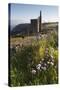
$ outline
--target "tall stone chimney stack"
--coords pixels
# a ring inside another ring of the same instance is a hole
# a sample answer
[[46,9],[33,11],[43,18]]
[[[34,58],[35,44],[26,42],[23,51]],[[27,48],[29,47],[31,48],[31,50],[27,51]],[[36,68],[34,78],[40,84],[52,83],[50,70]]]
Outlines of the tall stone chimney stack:
[[39,18],[38,16],[37,23],[37,33],[39,33]]
[[42,19],[41,10],[40,12],[40,17],[39,24],[40,22],[39,27],[39,32],[41,32],[41,27]]
[[37,32],[36,37],[37,35],[37,40],[41,39],[40,38],[41,28],[41,23],[42,19],[41,15],[41,11],[40,10],[40,15],[37,19]]

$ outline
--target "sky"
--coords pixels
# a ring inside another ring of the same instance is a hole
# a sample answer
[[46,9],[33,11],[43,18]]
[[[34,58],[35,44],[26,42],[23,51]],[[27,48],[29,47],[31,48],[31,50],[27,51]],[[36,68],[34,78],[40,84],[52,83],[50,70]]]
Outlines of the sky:
[[58,6],[53,6],[41,5],[37,5],[23,4],[13,4],[12,2],[10,10],[10,15],[11,25],[15,25],[23,23],[30,23],[30,19],[37,19],[38,18],[40,14],[40,9],[42,12],[42,22],[54,22],[58,21]]

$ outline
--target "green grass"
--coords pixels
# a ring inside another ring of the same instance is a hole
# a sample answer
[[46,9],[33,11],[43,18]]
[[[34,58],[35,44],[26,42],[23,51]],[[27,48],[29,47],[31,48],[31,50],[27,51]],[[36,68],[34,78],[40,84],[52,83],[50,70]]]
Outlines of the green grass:
[[[23,46],[18,49],[18,51],[13,52],[13,50],[10,54],[11,58],[10,59],[11,77],[10,75],[11,81],[11,86],[19,86],[34,85],[40,85],[53,84],[57,84],[58,82],[58,50],[57,46],[58,47],[56,43],[58,42],[57,40],[57,36],[52,33],[53,34],[50,34],[49,38],[41,38],[41,40],[32,40],[31,44],[32,43],[33,44],[28,45],[27,43],[27,46]],[[18,38],[14,38],[13,43],[17,41],[20,42],[18,41],[23,39]],[[25,40],[27,41],[27,36],[25,39],[22,40]],[[28,41],[30,39],[29,37]],[[21,40],[20,43],[22,42]],[[52,40],[52,44],[51,42]],[[42,66],[39,66],[40,65]]]

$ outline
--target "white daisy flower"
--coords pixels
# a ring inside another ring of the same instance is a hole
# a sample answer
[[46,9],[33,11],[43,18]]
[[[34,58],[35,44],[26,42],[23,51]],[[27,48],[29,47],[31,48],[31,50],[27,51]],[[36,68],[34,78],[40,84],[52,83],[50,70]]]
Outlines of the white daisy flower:
[[37,70],[40,70],[40,67],[37,67]]
[[41,64],[39,64],[36,66],[37,70],[40,70]]
[[46,70],[46,67],[43,67],[43,70]]
[[55,64],[52,62],[49,63],[53,66]]
[[44,61],[44,58],[42,58],[42,61]]
[[50,64],[49,60],[47,63]]
[[36,74],[36,70],[33,69],[31,72],[33,72],[31,73],[35,75]]

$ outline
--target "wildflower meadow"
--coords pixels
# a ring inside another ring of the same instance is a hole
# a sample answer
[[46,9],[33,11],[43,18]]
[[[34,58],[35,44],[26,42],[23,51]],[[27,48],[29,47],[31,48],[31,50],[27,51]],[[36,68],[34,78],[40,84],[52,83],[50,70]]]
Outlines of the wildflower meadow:
[[[10,48],[10,78],[11,76],[10,80],[11,86],[25,86],[29,85],[27,86],[34,85],[41,85],[54,84],[58,84],[58,36],[57,32],[52,32],[50,33],[46,34],[48,35],[41,35],[41,38],[37,40],[37,39],[32,40],[31,44],[28,45],[28,42],[26,46],[23,44],[20,48],[20,46],[17,48],[13,47],[15,48]],[[23,40],[25,38],[24,36]]]

